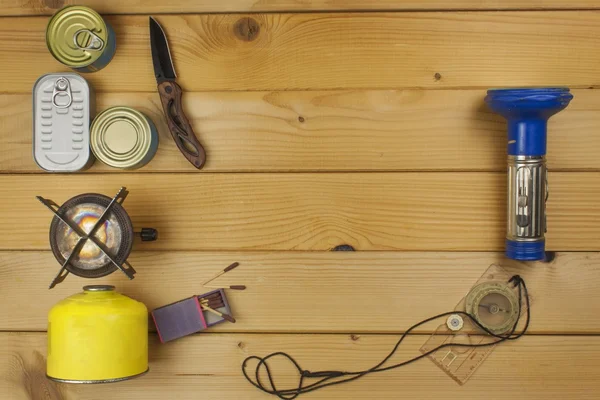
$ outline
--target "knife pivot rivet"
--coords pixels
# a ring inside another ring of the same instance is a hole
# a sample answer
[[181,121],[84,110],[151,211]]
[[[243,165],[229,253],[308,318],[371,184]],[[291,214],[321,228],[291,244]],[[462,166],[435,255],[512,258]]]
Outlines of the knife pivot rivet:
[[171,92],[172,94],[172,88],[171,86],[167,86],[165,89],[166,93],[170,94]]

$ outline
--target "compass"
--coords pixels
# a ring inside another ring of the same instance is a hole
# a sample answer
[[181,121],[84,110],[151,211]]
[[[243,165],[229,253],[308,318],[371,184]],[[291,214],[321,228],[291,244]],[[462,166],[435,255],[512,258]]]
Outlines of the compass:
[[511,330],[518,318],[519,301],[513,289],[510,288],[508,284],[501,282],[484,282],[472,288],[466,298],[466,312],[473,315],[480,324],[491,332],[497,335],[504,334]]

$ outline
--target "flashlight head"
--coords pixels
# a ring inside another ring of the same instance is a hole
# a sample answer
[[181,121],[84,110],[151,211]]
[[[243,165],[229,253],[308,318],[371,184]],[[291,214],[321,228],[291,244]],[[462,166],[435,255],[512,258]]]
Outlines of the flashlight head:
[[542,156],[546,155],[547,120],[553,115],[566,108],[573,97],[568,88],[528,88],[524,89],[493,89],[489,90],[485,99],[490,109],[506,118],[508,123],[508,154],[516,156]]

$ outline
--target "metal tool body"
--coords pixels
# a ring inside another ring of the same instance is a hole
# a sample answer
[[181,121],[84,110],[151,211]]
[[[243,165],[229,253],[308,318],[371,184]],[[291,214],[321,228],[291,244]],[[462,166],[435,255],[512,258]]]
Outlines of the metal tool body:
[[116,268],[122,271],[129,279],[133,279],[136,272],[130,264],[125,260],[122,262],[118,262],[104,244],[97,239],[94,234],[104,222],[107,217],[111,212],[111,208],[117,204],[121,205],[129,193],[126,188],[122,187],[106,208],[101,216],[96,220],[94,224],[88,232],[83,231],[77,224],[62,217],[57,204],[50,200],[37,196],[38,200],[54,213],[55,217],[70,228],[73,232],[79,236],[77,243],[70,254],[65,259],[60,270],[49,287],[50,289],[63,281],[69,273],[69,265],[73,258],[79,254],[84,245],[88,240],[94,243]]
[[[129,279],[133,279],[136,272],[127,260],[132,249],[134,233],[132,222],[122,205],[129,192],[123,186],[113,198],[98,194],[90,193],[75,196],[60,206],[51,200],[38,196],[37,199],[49,209],[54,215],[50,228],[50,246],[57,261],[61,264],[61,268],[51,284],[50,289],[63,281],[69,273],[86,278],[97,278],[105,276],[117,270],[122,271]],[[154,228],[142,228],[139,234],[142,241],[153,241],[157,239],[158,233]]]
[[63,383],[92,384],[117,382],[141,376],[148,371],[148,311],[144,304],[116,292],[114,286],[104,285],[92,285],[84,287],[82,292],[73,295],[57,303],[50,311],[48,317],[48,337],[47,378]]
[[568,88],[539,88],[537,89],[499,89],[489,90],[486,100],[491,109],[506,118],[508,122],[508,199],[506,249],[507,257],[523,261],[543,260],[545,256],[546,204],[548,193],[546,158],[547,122],[550,117],[567,107],[573,97]]
[[204,166],[206,159],[205,150],[196,137],[192,127],[187,118],[183,110],[182,99],[182,89],[176,82],[176,76],[166,36],[162,28],[154,18],[150,17],[150,34],[152,57],[155,75],[162,104],[166,120],[171,134],[177,146],[181,152],[196,168],[200,169]]
[[37,80],[33,88],[33,156],[36,163],[42,169],[52,172],[73,172],[85,169],[92,165],[94,158],[90,151],[90,138],[89,121],[93,117],[95,108],[94,92],[85,79],[79,75],[74,73],[45,74]]
[[90,129],[90,147],[97,159],[112,167],[126,169],[136,169],[142,167],[152,160],[157,150],[159,142],[158,132],[152,120],[142,113],[132,108],[123,106],[117,106],[105,110],[96,117]]
[[61,9],[53,15],[48,24],[46,31],[46,41],[48,49],[55,59],[63,64],[83,73],[98,71],[108,65],[116,53],[116,36],[110,24],[91,8],[72,4]]

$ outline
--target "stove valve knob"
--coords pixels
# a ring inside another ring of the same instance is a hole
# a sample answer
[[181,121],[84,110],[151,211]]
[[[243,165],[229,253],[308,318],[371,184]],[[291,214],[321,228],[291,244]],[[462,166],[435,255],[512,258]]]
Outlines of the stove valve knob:
[[141,240],[144,241],[153,241],[157,240],[158,236],[158,232],[156,229],[152,228],[142,228],[140,234]]

